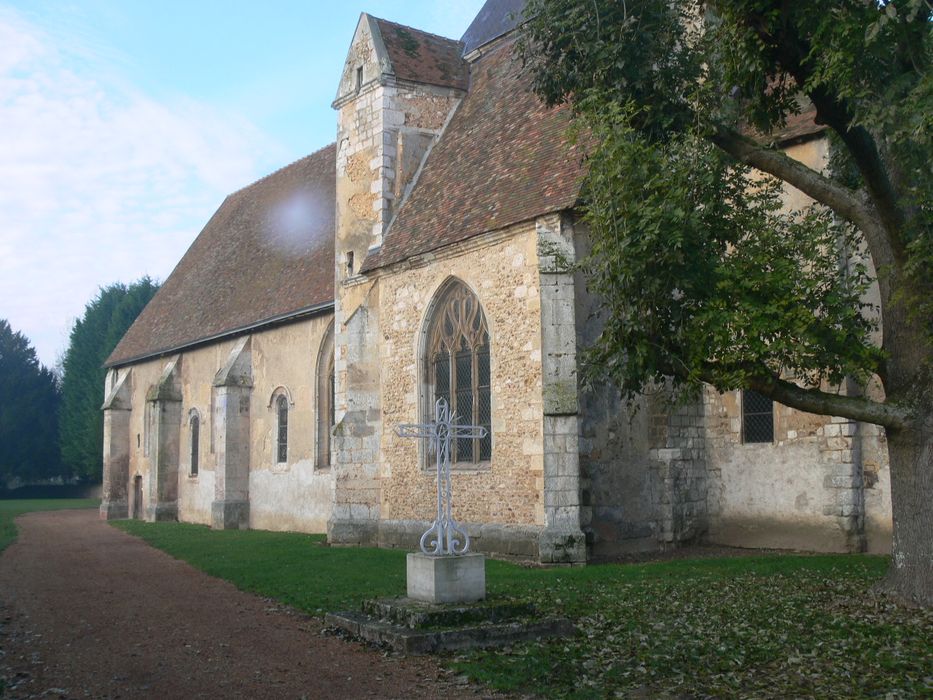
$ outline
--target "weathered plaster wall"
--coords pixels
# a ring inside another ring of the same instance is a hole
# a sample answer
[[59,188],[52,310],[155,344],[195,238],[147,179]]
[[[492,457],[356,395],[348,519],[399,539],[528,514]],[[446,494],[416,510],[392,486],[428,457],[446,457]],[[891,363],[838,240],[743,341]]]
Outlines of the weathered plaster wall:
[[472,289],[482,304],[489,328],[491,356],[493,455],[488,467],[454,471],[454,517],[459,521],[538,526],[544,525],[541,345],[540,305],[535,227],[533,222],[509,229],[505,238],[485,243],[473,242],[413,269],[404,269],[380,277],[383,339],[377,356],[382,368],[382,458],[379,471],[382,487],[381,513],[385,520],[431,520],[435,511],[435,474],[424,466],[416,440],[398,438],[391,429],[398,423],[420,421],[424,416],[419,357],[420,341],[430,303],[440,286],[453,275]]
[[[706,394],[710,480],[711,541],[747,546],[786,547],[830,551],[890,550],[891,521],[889,480],[884,430],[868,424],[805,413],[774,404],[775,444],[741,444],[741,402],[737,392],[720,395],[710,389]],[[829,153],[828,140],[818,138],[786,147],[787,154],[817,170],[825,169]],[[784,186],[785,209],[792,211],[808,206],[812,200],[795,188]],[[877,284],[868,290],[866,301],[877,306],[879,298]],[[850,387],[823,387],[831,391],[852,391]],[[873,339],[880,343],[880,331]]]
[[[330,469],[317,469],[315,463],[316,397],[316,366],[320,348],[331,319],[328,314],[253,335],[251,339],[254,387],[251,398],[250,527],[271,530],[291,530],[324,532],[331,511],[333,480]],[[279,387],[285,387],[289,399],[288,460],[284,465],[276,463],[276,416],[271,401],[273,393]]]
[[[740,395],[736,391],[721,395],[710,388],[706,393],[710,471],[710,510],[713,515],[710,540],[731,545],[806,549],[820,551],[859,551],[864,548],[866,527],[862,485],[862,464],[858,423],[805,413],[774,403],[775,440],[773,444],[742,444]],[[876,523],[871,526],[874,549],[884,549],[879,540],[882,536]],[[880,501],[877,484],[867,491],[871,501]],[[873,518],[878,519],[877,505],[872,505]]]
[[[214,487],[215,469],[217,465],[214,441],[212,416],[212,387],[215,374],[224,364],[235,341],[223,341],[215,344],[184,353],[182,361],[182,394],[179,472],[179,519],[188,522],[211,524],[211,506],[215,494]],[[200,418],[199,451],[199,467],[197,476],[191,476],[191,433],[189,427],[189,418],[192,410],[196,410]]]
[[[250,476],[249,480],[250,528],[324,532],[333,500],[333,478],[330,469],[318,469],[315,464],[317,388],[315,382],[319,348],[332,317],[325,315],[252,334],[253,389],[250,394]],[[212,394],[215,375],[224,365],[236,340],[225,340],[182,353],[180,362],[182,395],[179,452],[178,518],[183,521],[211,524],[211,504],[214,500],[216,459],[212,419]],[[166,363],[165,358],[134,364],[129,425],[130,447],[129,470],[129,489],[132,493],[133,476],[143,476],[143,513],[152,499],[148,487],[154,446],[146,453],[147,439],[145,398],[150,387],[157,382]],[[290,398],[288,463],[281,465],[274,464],[275,416],[269,404],[272,393],[277,387],[286,387]],[[194,408],[201,417],[198,475],[191,476],[189,415]]]

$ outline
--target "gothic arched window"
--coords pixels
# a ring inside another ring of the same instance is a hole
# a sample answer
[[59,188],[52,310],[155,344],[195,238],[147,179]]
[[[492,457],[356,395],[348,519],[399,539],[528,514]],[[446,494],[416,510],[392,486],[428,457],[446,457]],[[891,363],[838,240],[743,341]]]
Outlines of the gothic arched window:
[[490,461],[492,450],[490,376],[490,350],[487,323],[479,301],[463,283],[453,283],[444,290],[434,309],[428,328],[425,364],[430,401],[426,407],[429,420],[433,418],[433,405],[438,398],[445,398],[461,423],[485,426],[488,432],[485,438],[467,438],[455,440],[451,447],[451,463],[476,464]]
[[335,422],[335,381],[333,324],[332,322],[323,339],[317,362],[317,468],[328,468],[331,463],[331,438]]
[[276,400],[277,429],[276,444],[276,462],[281,464],[287,462],[288,444],[288,400],[285,395],[279,395]]

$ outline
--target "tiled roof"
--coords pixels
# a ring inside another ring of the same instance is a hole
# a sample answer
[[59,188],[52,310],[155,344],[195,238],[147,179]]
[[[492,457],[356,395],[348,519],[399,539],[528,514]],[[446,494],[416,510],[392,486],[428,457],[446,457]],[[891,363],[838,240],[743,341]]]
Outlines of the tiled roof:
[[810,106],[798,114],[790,114],[786,116],[785,125],[781,128],[776,130],[770,135],[770,139],[779,144],[822,132],[826,129],[825,125],[815,123],[816,113],[815,107]]
[[530,91],[529,77],[521,71],[521,62],[512,52],[513,41],[505,40],[471,66],[472,82],[470,90],[429,155],[416,184],[385,235],[381,248],[371,252],[363,264],[364,272],[547,213],[572,207],[577,201],[582,170],[581,148],[569,145],[566,134],[570,115],[568,107],[548,108]]
[[334,300],[335,148],[332,144],[228,196],[107,360],[108,367],[172,351],[205,340],[294,314]]
[[423,32],[419,30],[374,17],[397,79],[442,86],[466,90],[468,86],[468,64],[461,57],[463,45],[458,41]]

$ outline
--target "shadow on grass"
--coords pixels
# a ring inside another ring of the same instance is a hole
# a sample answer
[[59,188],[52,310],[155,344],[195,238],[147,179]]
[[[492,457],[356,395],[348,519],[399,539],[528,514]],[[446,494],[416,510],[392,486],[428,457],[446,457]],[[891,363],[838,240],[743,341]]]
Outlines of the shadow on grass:
[[[905,609],[870,592],[887,567],[886,558],[861,555],[773,555],[541,569],[492,560],[487,562],[487,587],[490,597],[507,596],[532,602],[544,614],[569,616],[581,631],[577,638],[521,644],[505,650],[469,652],[445,659],[456,670],[499,689],[555,697],[581,698],[622,697],[847,697],[874,696],[915,697],[933,694],[933,612]],[[198,525],[120,521],[114,525],[209,573],[228,580],[239,587],[318,615],[330,610],[354,608],[366,598],[403,595],[405,588],[405,553],[397,550],[327,547],[322,536],[256,531],[214,531]]]

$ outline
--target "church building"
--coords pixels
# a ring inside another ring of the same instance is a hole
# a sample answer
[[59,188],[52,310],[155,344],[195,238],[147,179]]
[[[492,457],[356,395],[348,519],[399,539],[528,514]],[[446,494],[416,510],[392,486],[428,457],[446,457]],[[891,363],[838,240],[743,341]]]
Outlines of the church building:
[[[454,517],[469,530],[473,550],[548,563],[581,562],[699,542],[826,551],[887,551],[892,523],[884,432],[868,424],[793,411],[751,392],[705,392],[701,400],[672,412],[658,396],[645,396],[632,412],[611,385],[585,391],[578,382],[578,351],[598,336],[597,300],[570,263],[588,253],[587,233],[577,214],[585,153],[568,140],[569,109],[547,109],[534,95],[513,49],[522,0],[489,0],[459,42],[363,14],[358,22],[333,102],[337,117],[336,142],[228,196],[109,358],[105,391],[102,517],[195,522],[215,527],[326,532],[330,543],[414,548],[435,514],[435,461],[424,443],[395,435],[395,425],[431,421],[436,400],[444,397],[462,421],[487,428],[487,437],[455,439],[451,447]],[[776,138],[789,155],[817,168],[825,164],[828,148],[819,127],[803,117]],[[787,191],[788,206],[806,201],[798,191]]]

